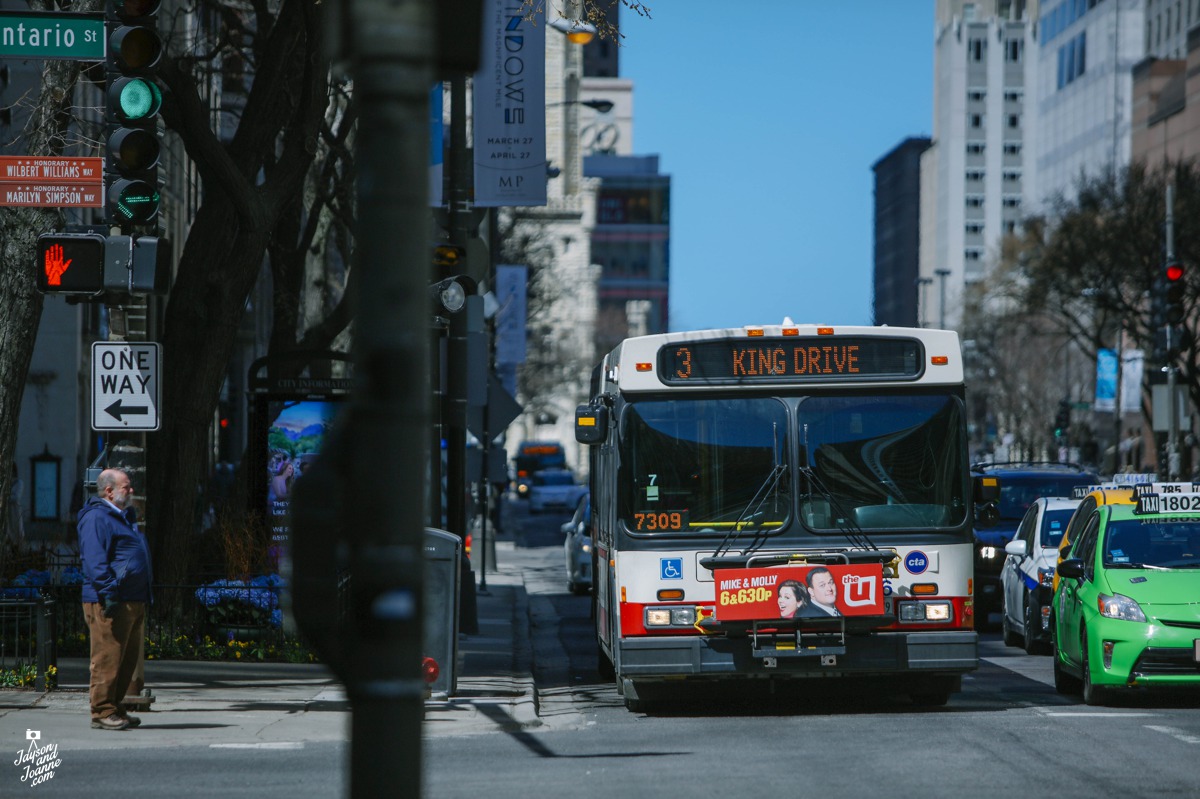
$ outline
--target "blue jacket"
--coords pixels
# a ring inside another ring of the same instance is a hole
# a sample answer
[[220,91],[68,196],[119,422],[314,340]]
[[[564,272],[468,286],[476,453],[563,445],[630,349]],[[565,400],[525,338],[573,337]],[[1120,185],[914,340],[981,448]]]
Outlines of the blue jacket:
[[136,528],[136,514],[131,507],[122,512],[102,499],[92,497],[78,513],[79,548],[85,581],[82,588],[82,602],[103,602],[110,598],[120,601],[151,602],[152,573],[149,550],[144,535]]

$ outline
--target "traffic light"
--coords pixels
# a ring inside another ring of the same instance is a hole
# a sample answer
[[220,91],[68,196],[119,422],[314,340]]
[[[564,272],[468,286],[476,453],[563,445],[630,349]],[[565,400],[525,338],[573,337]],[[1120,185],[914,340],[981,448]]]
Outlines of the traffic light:
[[104,265],[106,238],[103,234],[80,233],[48,233],[38,236],[36,255],[36,287],[40,293],[66,294],[96,296],[104,291]]
[[1060,438],[1066,435],[1070,426],[1071,405],[1067,400],[1061,400],[1058,405],[1058,408],[1055,419],[1055,427],[1054,434],[1056,438]]
[[171,249],[168,240],[152,236],[135,236],[116,235],[108,237],[104,263],[104,287],[107,291],[134,295],[165,294],[169,288],[171,273]]
[[1171,325],[1181,324],[1184,320],[1184,310],[1183,306],[1185,287],[1185,270],[1181,262],[1171,262],[1166,265],[1165,274],[1167,287],[1165,294],[1165,315],[1167,323]]
[[163,45],[155,27],[161,0],[105,0],[106,52],[106,141],[105,156],[106,220],[124,230],[156,221],[160,203],[157,176],[160,148],[157,132],[157,119],[163,97],[153,77],[163,51]]

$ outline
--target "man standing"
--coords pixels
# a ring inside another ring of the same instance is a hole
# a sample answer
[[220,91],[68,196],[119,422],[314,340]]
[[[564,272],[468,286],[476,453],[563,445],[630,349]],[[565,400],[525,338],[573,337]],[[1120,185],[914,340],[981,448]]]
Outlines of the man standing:
[[125,713],[120,706],[136,668],[143,638],[146,608],[151,599],[151,567],[149,551],[144,536],[137,528],[130,479],[127,473],[119,469],[106,469],[96,478],[97,496],[89,500],[78,514],[79,548],[85,580],[82,591],[83,610],[90,634],[90,699],[92,728],[106,730],[122,730],[139,725],[140,720]]
[[837,617],[842,615],[836,606],[836,586],[835,581],[830,571],[823,566],[812,569],[805,578],[809,591],[809,602],[802,610],[802,615],[806,617]]

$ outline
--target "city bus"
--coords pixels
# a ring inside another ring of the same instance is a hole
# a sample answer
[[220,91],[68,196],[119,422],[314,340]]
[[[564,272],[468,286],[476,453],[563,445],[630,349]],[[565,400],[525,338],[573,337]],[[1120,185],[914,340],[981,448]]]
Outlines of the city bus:
[[819,677],[885,678],[918,704],[940,705],[961,688],[961,675],[978,668],[978,638],[973,625],[973,526],[980,507],[992,513],[997,481],[969,474],[961,347],[954,331],[892,327],[795,325],[786,319],[781,325],[657,334],[626,339],[595,367],[588,404],[576,408],[576,440],[589,445],[593,530],[595,615],[601,674],[612,678],[631,711],[664,697],[664,686],[720,680],[788,680]]

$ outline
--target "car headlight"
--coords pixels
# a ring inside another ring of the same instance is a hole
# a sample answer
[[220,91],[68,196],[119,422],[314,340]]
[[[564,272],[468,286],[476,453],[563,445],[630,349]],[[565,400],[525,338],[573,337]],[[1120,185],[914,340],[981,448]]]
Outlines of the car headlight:
[[1099,613],[1103,616],[1109,618],[1145,623],[1147,620],[1144,613],[1136,601],[1123,595],[1108,595],[1100,594],[1098,598]]
[[979,554],[982,559],[987,560],[997,558],[998,548],[991,546],[981,546],[979,549]]
[[1054,569],[1039,569],[1039,582],[1041,587],[1051,588],[1053,585]]

